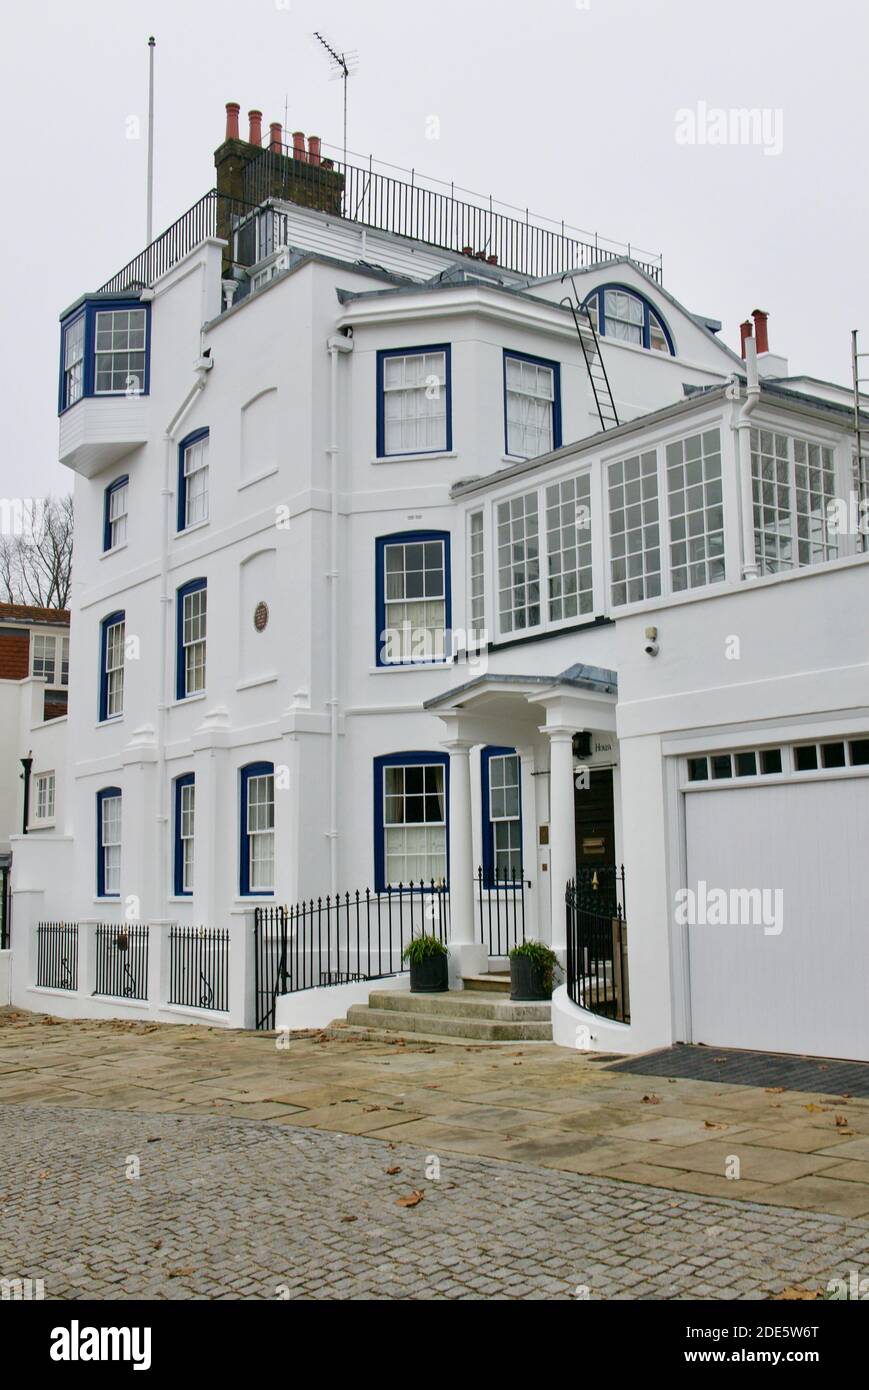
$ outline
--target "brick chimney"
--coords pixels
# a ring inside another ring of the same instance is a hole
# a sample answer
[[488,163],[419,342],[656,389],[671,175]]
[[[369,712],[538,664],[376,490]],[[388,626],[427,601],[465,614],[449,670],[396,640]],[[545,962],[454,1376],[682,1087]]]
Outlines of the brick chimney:
[[278,199],[341,217],[345,175],[335,170],[332,161],[322,159],[320,137],[310,136],[307,142],[304,132],[293,133],[293,154],[286,153],[281,123],[270,123],[268,149],[262,148],[262,113],[257,109],[249,110],[249,139],[244,141],[239,135],[239,103],[231,102],[226,104],[226,131],[224,141],[215,151],[216,185],[218,194],[217,235],[229,243],[223,255],[223,276],[229,279],[232,269],[232,215],[270,199]]
[[769,352],[768,325],[768,320],[769,316],[766,311],[756,309],[751,312],[755,327],[755,335],[758,354]]
[[746,320],[740,325],[741,347],[741,356],[744,361],[746,358],[746,345],[748,340],[753,337],[753,325],[751,320]]
[[746,359],[746,343],[754,337],[756,347],[759,377],[768,379],[785,378],[789,373],[788,359],[770,350],[769,344],[768,323],[769,315],[767,311],[754,309],[751,318],[746,320],[740,325],[741,345],[741,356]]

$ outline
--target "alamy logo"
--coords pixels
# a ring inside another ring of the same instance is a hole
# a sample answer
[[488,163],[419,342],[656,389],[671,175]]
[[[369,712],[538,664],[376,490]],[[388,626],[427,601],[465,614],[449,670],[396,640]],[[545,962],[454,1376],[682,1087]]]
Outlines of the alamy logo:
[[0,1301],[40,1301],[45,1299],[45,1285],[44,1280],[38,1279],[15,1277],[11,1278],[5,1277],[0,1279]]
[[675,112],[675,139],[677,144],[697,146],[752,146],[761,147],[765,156],[780,155],[783,149],[783,110],[776,108],[710,108],[705,101],[698,101],[696,108],[681,108]]
[[701,880],[695,889],[685,888],[678,890],[675,896],[675,920],[677,925],[706,926],[735,926],[762,927],[766,936],[780,936],[783,929],[783,890],[764,888],[710,888],[706,882]]
[[77,1319],[72,1321],[69,1327],[57,1327],[52,1330],[51,1337],[50,1358],[57,1362],[83,1361],[116,1362],[132,1362],[134,1370],[149,1370],[151,1365],[151,1329],[135,1327],[81,1327]]
[[0,498],[0,535],[25,539],[37,543],[42,537],[44,529],[47,505],[45,499],[33,498]]

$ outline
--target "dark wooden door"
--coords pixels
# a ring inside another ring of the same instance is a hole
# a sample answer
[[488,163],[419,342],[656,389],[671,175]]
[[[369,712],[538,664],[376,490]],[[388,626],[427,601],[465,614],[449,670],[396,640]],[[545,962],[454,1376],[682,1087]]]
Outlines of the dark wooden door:
[[586,788],[575,788],[576,861],[578,869],[592,869],[615,865],[613,778],[612,769],[603,769],[590,772],[590,785]]

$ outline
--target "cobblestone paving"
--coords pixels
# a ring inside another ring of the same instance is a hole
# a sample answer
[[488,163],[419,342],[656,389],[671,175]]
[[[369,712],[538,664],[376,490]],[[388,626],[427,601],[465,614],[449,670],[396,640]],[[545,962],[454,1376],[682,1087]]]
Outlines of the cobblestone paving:
[[[440,1180],[427,1177],[425,1148],[345,1134],[241,1120],[9,1104],[0,1108],[0,1278],[44,1279],[46,1298],[454,1299],[696,1298],[751,1299],[774,1297],[794,1286],[816,1291],[832,1277],[869,1269],[869,1224],[777,1207],[709,1198],[459,1154],[440,1154]],[[398,1200],[422,1189],[425,1198],[415,1207],[401,1207]]]

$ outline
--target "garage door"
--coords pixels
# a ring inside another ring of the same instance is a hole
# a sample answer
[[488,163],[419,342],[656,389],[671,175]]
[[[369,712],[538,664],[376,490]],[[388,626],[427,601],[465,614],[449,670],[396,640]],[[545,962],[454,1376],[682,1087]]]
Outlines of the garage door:
[[[688,926],[693,1041],[712,1045],[869,1060],[869,779],[851,778],[686,793],[688,887],[696,892],[694,922]],[[775,890],[780,890],[781,932],[746,923],[748,898],[733,899],[733,890],[767,890],[768,917],[775,915]],[[720,901],[712,890],[727,890],[729,925],[703,924],[703,908],[714,919]]]

